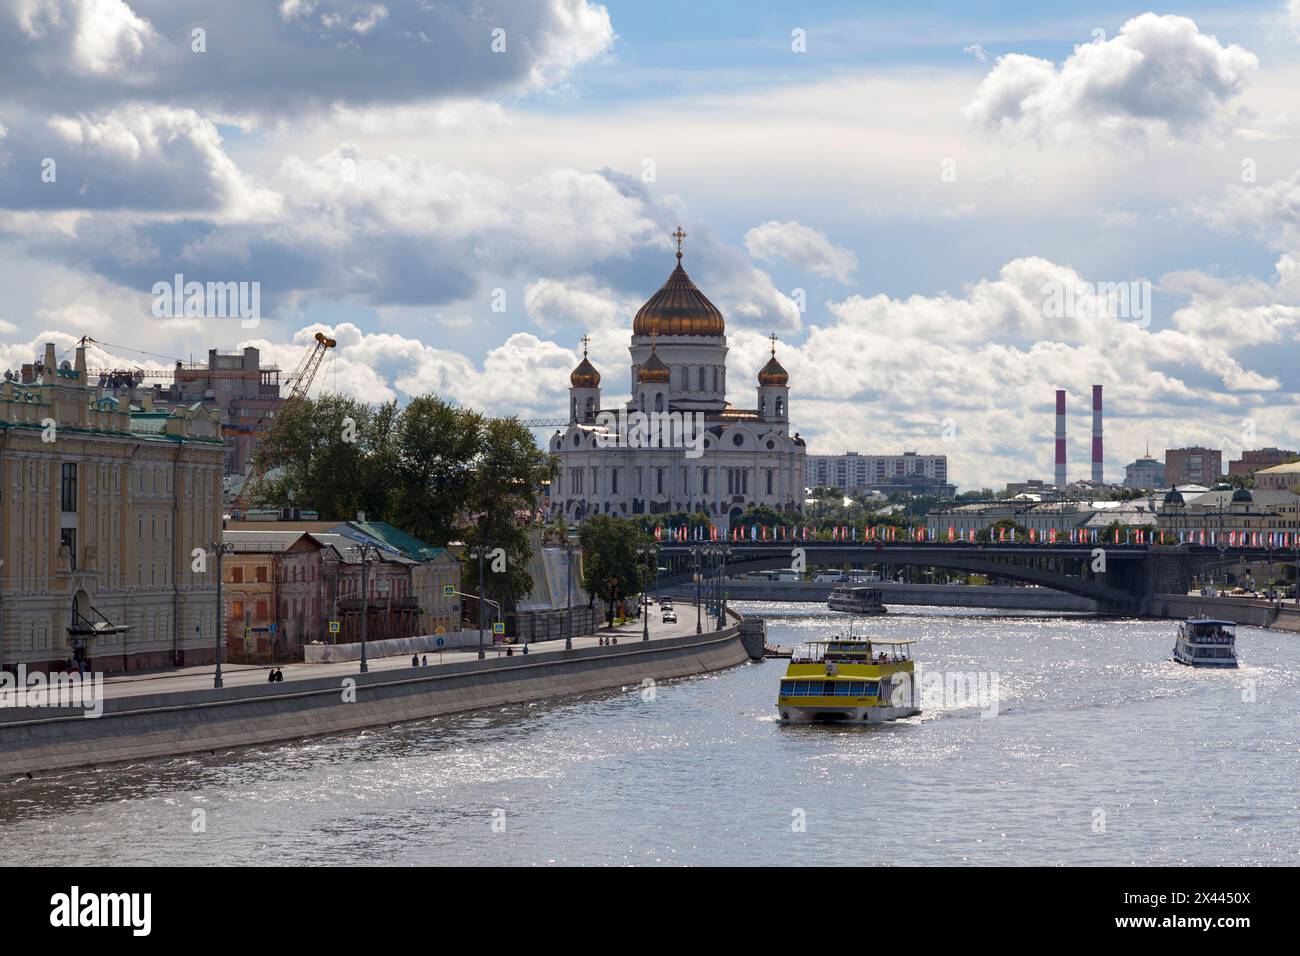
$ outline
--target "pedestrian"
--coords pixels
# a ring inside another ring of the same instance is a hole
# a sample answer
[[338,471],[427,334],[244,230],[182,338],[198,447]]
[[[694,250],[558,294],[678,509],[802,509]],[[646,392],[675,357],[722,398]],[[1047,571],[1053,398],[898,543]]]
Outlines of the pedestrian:
[[419,662],[418,655],[413,654],[411,661],[411,667],[419,667]]
[[525,655],[529,654],[527,641],[523,643],[522,652]]
[[423,666],[427,667],[428,665],[427,654],[422,657],[422,666]]
[[271,668],[268,672],[268,676],[267,681],[270,683],[276,683],[276,672],[275,668]]
[[275,674],[275,678],[276,682],[283,682],[284,678],[283,676],[282,669],[277,667]]

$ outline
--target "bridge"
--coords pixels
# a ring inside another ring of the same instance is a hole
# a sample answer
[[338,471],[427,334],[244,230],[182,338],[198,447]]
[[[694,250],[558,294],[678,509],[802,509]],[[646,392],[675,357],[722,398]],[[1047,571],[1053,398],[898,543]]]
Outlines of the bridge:
[[726,542],[726,556],[717,553],[720,545],[668,541],[660,545],[660,586],[670,587],[690,582],[698,559],[706,576],[716,575],[724,566],[727,575],[788,568],[801,557],[805,568],[882,565],[882,578],[901,567],[943,568],[1019,581],[1091,599],[1104,614],[1149,614],[1157,594],[1187,594],[1193,577],[1225,563],[1240,561],[1291,561],[1293,552],[1247,547],[1224,548],[1195,545],[1139,545],[987,543],[845,542],[841,541],[761,542]]

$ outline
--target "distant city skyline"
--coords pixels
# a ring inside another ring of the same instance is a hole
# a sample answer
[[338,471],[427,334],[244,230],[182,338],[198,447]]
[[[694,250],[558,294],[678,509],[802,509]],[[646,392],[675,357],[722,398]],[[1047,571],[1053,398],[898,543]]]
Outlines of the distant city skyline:
[[[884,4],[779,5],[758,15],[739,4],[487,0],[469,8],[298,0],[212,5],[189,0],[52,0],[0,9],[0,283],[0,365],[31,363],[47,339],[66,351],[82,334],[115,344],[89,351],[91,366],[160,362],[125,347],[181,358],[255,345],[267,363],[290,369],[317,329],[339,341],[315,386],[375,402],[431,392],[493,414],[561,418],[584,333],[611,397],[631,395],[624,353],[631,314],[662,282],[679,224],[687,231],[686,266],[727,317],[731,369],[726,399],[743,408],[774,331],[797,395],[789,414],[813,454],[917,448],[944,455],[963,490],[1053,473],[1052,391],[1067,390],[1070,480],[1088,476],[1090,386],[1106,387],[1105,478],[1115,482],[1145,447],[1207,446],[1234,460],[1244,448],[1295,447],[1300,405],[1293,355],[1300,322],[1300,232],[1295,221],[1300,33],[1295,3],[1183,3],[1160,12],[1107,2],[1060,10],[974,10],[950,1],[922,4],[904,31]],[[156,316],[153,288],[180,274],[199,283],[245,283],[260,298],[259,320]]]

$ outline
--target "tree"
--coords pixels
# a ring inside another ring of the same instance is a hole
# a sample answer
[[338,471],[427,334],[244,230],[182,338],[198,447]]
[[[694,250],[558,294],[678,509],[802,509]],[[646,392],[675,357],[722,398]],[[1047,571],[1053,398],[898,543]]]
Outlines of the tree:
[[[399,411],[395,402],[372,407],[344,396],[328,395],[291,404],[275,422],[259,454],[264,462],[280,466],[277,476],[263,485],[267,501],[317,510],[324,519],[348,519],[364,510],[371,519],[388,522],[419,538],[440,544],[457,538],[506,550],[506,569],[487,580],[484,592],[509,605],[532,589],[528,566],[531,554],[526,528],[536,507],[540,486],[555,471],[552,457],[536,445],[530,432],[514,419],[496,419],[452,405],[433,395],[418,396]],[[464,579],[471,589],[478,589],[478,561],[468,561]]]
[[1028,529],[1009,518],[1001,518],[988,528],[980,529],[976,534],[977,541],[987,543],[999,541],[1000,529],[1007,528],[1008,539],[1013,531],[1018,541],[1028,541]]
[[611,579],[615,580],[614,591],[623,596],[639,593],[642,587],[642,556],[637,553],[638,546],[649,543],[650,538],[635,522],[606,515],[594,515],[585,521],[579,530],[579,539],[583,552],[583,584],[593,600],[599,595],[609,600],[611,621],[613,608],[613,597],[610,584]]
[[770,528],[786,523],[786,519],[783,515],[766,505],[750,505],[742,514],[735,523],[742,527],[763,526]]
[[326,395],[314,400],[306,399],[287,405],[276,419],[254,456],[259,467],[275,469],[258,488],[257,499],[276,506],[294,506],[314,510],[324,517],[350,517],[360,511],[385,514],[393,487],[393,475],[375,465],[387,441],[393,406],[375,408],[341,395]]

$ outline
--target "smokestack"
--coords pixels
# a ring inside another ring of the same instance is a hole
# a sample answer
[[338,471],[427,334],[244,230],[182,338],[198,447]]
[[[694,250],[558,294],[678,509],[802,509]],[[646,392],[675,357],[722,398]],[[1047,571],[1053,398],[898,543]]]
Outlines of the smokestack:
[[1055,483],[1058,489],[1064,489],[1067,483],[1066,472],[1066,433],[1065,390],[1056,390],[1056,431],[1055,454]]
[[1103,431],[1102,408],[1102,385],[1093,385],[1092,390],[1093,403],[1092,434],[1092,466],[1091,477],[1093,481],[1099,483],[1103,481]]

